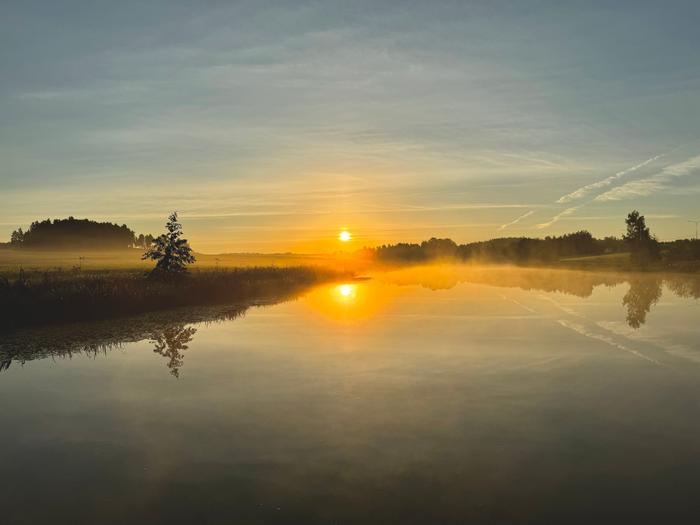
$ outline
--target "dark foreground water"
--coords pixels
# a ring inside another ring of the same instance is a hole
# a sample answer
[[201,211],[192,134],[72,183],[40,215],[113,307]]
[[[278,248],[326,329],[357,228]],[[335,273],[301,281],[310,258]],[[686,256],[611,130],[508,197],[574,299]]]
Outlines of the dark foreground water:
[[367,281],[320,287],[293,301],[268,306],[197,309],[104,323],[27,331],[0,339],[0,524],[263,523],[694,523],[700,514],[700,281],[686,276],[631,276],[537,270],[439,268],[391,272]]

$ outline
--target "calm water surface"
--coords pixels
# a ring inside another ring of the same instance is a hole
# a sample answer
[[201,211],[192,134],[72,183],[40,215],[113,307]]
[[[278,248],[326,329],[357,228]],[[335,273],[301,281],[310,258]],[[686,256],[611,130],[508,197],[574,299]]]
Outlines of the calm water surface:
[[31,330],[0,340],[0,500],[3,523],[301,523],[691,523],[700,513],[700,297],[700,280],[684,276],[597,274],[557,270],[412,268],[376,275],[370,280],[319,287],[294,300],[265,306],[195,309],[111,322]]

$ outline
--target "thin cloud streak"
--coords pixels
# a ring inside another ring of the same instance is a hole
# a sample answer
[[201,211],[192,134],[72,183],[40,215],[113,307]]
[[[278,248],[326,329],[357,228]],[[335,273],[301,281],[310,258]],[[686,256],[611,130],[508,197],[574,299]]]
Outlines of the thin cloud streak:
[[538,229],[543,229],[551,226],[560,220],[560,219],[573,213],[579,208],[577,207],[572,207],[564,210],[550,219],[550,220],[544,223],[539,224],[535,227]]
[[556,202],[559,204],[567,203],[584,197],[598,189],[608,186],[617,180],[637,170],[642,168],[655,161],[665,156],[667,154],[660,154],[646,160],[636,165],[621,171],[604,179],[582,187],[570,193],[559,198]]
[[[561,219],[572,214],[578,209],[596,201],[613,200],[623,200],[619,198],[605,198],[606,195],[614,195],[619,189],[623,193],[639,192],[638,195],[652,193],[661,187],[662,182],[651,178],[633,181],[601,194],[590,200],[575,207],[567,208],[546,222],[536,225],[536,229],[545,229],[556,223]],[[644,167],[669,154],[663,153],[650,158],[638,164],[617,173],[600,181],[582,187],[569,194],[562,196],[556,201],[558,204],[570,202],[581,198],[601,188],[607,187],[619,179]],[[696,157],[685,162],[663,168],[662,173],[668,172],[665,176],[679,176],[682,171],[684,175],[688,164],[700,157]]]
[[501,230],[507,229],[506,228],[514,225],[533,214],[534,212],[533,210],[529,210],[529,211],[518,217],[512,221],[501,225],[499,228],[499,232]]
[[617,201],[648,196],[668,188],[672,184],[675,179],[689,175],[700,171],[700,155],[699,155],[682,162],[665,167],[658,173],[652,176],[640,180],[629,182],[599,195],[594,200],[600,202]]

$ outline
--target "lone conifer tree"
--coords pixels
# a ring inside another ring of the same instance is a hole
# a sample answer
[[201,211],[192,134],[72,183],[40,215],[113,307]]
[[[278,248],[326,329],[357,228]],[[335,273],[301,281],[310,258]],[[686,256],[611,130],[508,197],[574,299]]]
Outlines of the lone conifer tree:
[[156,266],[152,273],[157,274],[181,274],[187,272],[186,265],[196,262],[189,245],[186,239],[182,239],[182,227],[177,218],[177,212],[173,212],[170,216],[166,225],[167,233],[161,235],[154,240],[142,257],[143,260],[150,259],[157,261]]

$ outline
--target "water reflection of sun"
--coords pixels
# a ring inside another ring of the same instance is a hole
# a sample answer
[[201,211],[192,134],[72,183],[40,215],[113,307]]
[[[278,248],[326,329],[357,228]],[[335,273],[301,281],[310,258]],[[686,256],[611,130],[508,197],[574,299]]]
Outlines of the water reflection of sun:
[[388,286],[371,280],[336,284],[317,288],[304,297],[304,303],[316,314],[321,314],[322,317],[336,321],[346,322],[364,320],[374,317],[391,299],[399,291],[396,286]]

